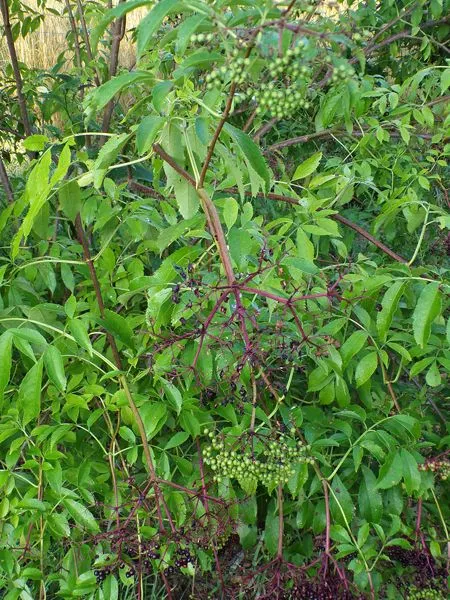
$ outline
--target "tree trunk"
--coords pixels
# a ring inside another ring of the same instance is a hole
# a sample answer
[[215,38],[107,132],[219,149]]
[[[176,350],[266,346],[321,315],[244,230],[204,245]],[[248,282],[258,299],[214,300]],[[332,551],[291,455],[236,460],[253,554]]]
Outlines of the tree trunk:
[[25,97],[23,93],[23,84],[13,37],[10,20],[8,4],[8,0],[0,0],[0,10],[2,15],[4,26],[5,35],[14,75],[16,85],[16,89],[19,107],[21,118],[26,136],[31,136],[31,126],[27,110]]

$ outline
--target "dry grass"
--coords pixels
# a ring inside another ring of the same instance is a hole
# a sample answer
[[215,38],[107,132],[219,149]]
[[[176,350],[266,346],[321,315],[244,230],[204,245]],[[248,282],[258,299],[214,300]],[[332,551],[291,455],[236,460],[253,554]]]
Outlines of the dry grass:
[[[41,25],[35,32],[28,34],[25,38],[19,37],[16,42],[16,49],[19,60],[30,68],[43,69],[50,69],[55,65],[60,54],[64,52],[68,67],[73,63],[73,55],[68,49],[66,35],[70,27],[64,0],[49,0],[47,6],[58,11],[59,16],[45,11],[45,18]],[[134,63],[135,57],[135,48],[131,38],[130,30],[134,28],[147,13],[148,9],[142,8],[127,14],[127,33],[121,45],[120,52],[120,64],[130,68]],[[3,38],[0,42],[0,63],[9,62],[9,56]],[[43,12],[37,6],[37,0],[29,0],[26,4],[37,12]],[[89,2],[83,1],[89,26]],[[72,10],[75,10],[75,2],[71,0]]]

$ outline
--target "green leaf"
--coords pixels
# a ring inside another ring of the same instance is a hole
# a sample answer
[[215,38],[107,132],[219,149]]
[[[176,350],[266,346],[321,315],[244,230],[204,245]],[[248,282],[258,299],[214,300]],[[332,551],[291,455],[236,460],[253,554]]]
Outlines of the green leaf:
[[152,102],[154,107],[156,111],[161,112],[162,110],[164,101],[169,93],[173,87],[173,83],[170,81],[163,81],[158,83],[153,87],[152,92]]
[[270,185],[270,173],[265,160],[259,148],[247,134],[227,123],[225,123],[224,128],[239,147],[252,167],[265,183],[265,191],[268,192]]
[[174,434],[164,447],[165,450],[168,450],[177,447],[185,442],[190,436],[191,435],[187,432],[182,431]]
[[333,521],[344,525],[346,520],[349,524],[353,517],[354,505],[350,494],[343,482],[337,474],[333,479],[330,496],[330,508]]
[[308,177],[310,175],[316,171],[322,157],[322,152],[317,152],[311,156],[303,162],[297,167],[293,176],[291,180],[294,181]]
[[431,387],[437,387],[442,384],[442,380],[441,375],[436,361],[433,361],[426,375],[425,379],[427,384]]
[[102,588],[104,594],[104,598],[110,600],[118,600],[119,596],[119,588],[117,578],[113,575],[109,575],[103,583]]
[[229,230],[236,222],[239,210],[239,204],[234,198],[230,197],[230,198],[226,199],[223,211],[223,217],[226,225]]
[[170,382],[166,380],[161,378],[161,382],[163,386],[166,397],[168,398],[172,407],[176,410],[177,414],[181,414],[180,413],[183,403],[183,399],[181,394],[179,390]]
[[111,79],[99,87],[96,88],[87,95],[83,104],[86,111],[93,114],[97,113],[103,109],[114,96],[124,88],[129,88],[132,84],[141,83],[145,83],[150,84],[154,79],[154,75],[146,71],[133,71],[131,72],[125,72]]
[[62,356],[59,350],[54,345],[49,345],[44,354],[44,362],[48,376],[57,389],[62,392],[65,391],[67,383],[64,370],[64,365]]
[[61,278],[63,282],[67,289],[69,289],[73,294],[75,286],[75,281],[70,265],[66,263],[61,263]]
[[50,189],[55,186],[55,184],[63,180],[69,168],[71,161],[71,148],[70,143],[66,143],[61,152],[59,156],[58,162],[56,167],[51,176],[50,181]]
[[405,286],[405,281],[398,281],[391,285],[385,293],[381,302],[382,310],[377,315],[377,327],[381,341],[385,341],[394,315],[396,311]]
[[302,228],[303,227],[298,227],[296,237],[297,249],[297,253],[299,258],[303,258],[310,261],[313,261],[315,257],[315,248],[309,237]]
[[357,541],[357,543],[360,548],[364,545],[367,540],[370,531],[370,527],[369,523],[364,523],[361,527],[358,532]]
[[413,491],[419,490],[421,483],[421,477],[420,473],[418,469],[417,462],[410,452],[408,452],[405,448],[401,448],[401,460],[403,464],[403,477],[405,485],[406,490],[408,494],[412,494]]
[[173,182],[176,200],[181,214],[184,219],[190,219],[197,213],[199,206],[199,198],[197,192],[189,182],[184,178],[177,175]]
[[393,487],[401,481],[403,474],[403,467],[401,455],[399,452],[394,451],[389,454],[379,473],[377,488],[382,489],[388,489]]
[[12,362],[12,343],[13,337],[10,332],[6,331],[0,337],[0,408],[2,405],[4,392],[9,382]]
[[119,154],[131,136],[131,134],[123,133],[109,138],[103,145],[100,150],[93,166],[94,176],[94,184],[96,188],[100,188],[107,170],[112,163],[116,160]]
[[24,239],[26,240],[31,230],[34,221],[47,199],[51,189],[49,182],[49,178],[51,162],[51,154],[48,149],[38,161],[28,176],[27,184],[23,195],[19,202],[19,206],[23,209],[29,205],[28,212],[12,241],[11,248],[11,255],[13,259],[18,255],[20,245]]
[[25,376],[22,381],[19,388],[18,402],[21,409],[23,425],[26,425],[40,414],[41,398],[41,392],[43,365],[42,359],[35,363]]
[[333,541],[344,543],[351,543],[351,538],[347,530],[344,526],[337,524],[333,524],[330,529],[330,536]]
[[68,327],[72,335],[77,343],[83,348],[87,350],[90,356],[92,356],[92,346],[86,329],[84,324],[82,320],[76,319],[68,319]]
[[167,418],[167,407],[161,402],[155,403],[147,402],[138,409],[140,413],[143,421],[148,440],[152,439],[165,423]]
[[154,141],[164,122],[163,117],[159,116],[151,115],[144,118],[139,125],[136,132],[136,147],[139,155],[143,155],[149,151]]
[[70,499],[63,499],[63,504],[74,521],[88,530],[94,533],[98,532],[100,528],[93,514],[83,505],[77,501]]
[[73,223],[77,215],[81,210],[82,203],[81,198],[81,190],[76,180],[69,181],[60,188],[58,194],[59,201],[63,214],[69,218]]
[[30,136],[23,140],[23,145],[26,150],[31,151],[41,151],[44,149],[45,145],[49,140],[47,136],[39,134],[35,134]]
[[378,356],[376,351],[374,351],[369,354],[363,357],[356,367],[355,376],[356,388],[361,386],[368,381],[375,371],[377,367],[378,363]]
[[432,323],[439,313],[441,308],[441,300],[439,290],[439,283],[435,282],[426,284],[423,288],[412,316],[414,338],[421,348],[424,348],[428,341],[430,335]]
[[360,484],[358,496],[358,506],[361,516],[368,521],[374,523],[378,523],[381,519],[383,511],[383,504],[381,494],[376,488],[376,477],[370,469],[363,465],[362,470],[363,477]]
[[160,26],[163,20],[169,13],[178,11],[183,7],[183,3],[178,0],[160,0],[139,23],[137,30],[137,51],[138,57],[141,57],[143,53],[147,48],[153,36]]
[[270,555],[272,556],[276,554],[278,545],[279,533],[278,516],[277,518],[276,512],[275,503],[272,501],[266,517],[264,533],[264,543]]
[[348,339],[344,343],[340,349],[340,351],[344,365],[345,367],[353,357],[365,346],[368,335],[366,331],[359,330],[352,333]]
[[446,67],[448,68],[444,68],[441,74],[440,84],[441,86],[441,94],[444,94],[446,91],[450,86],[450,68]]
[[118,337],[121,342],[128,347],[133,349],[134,347],[133,332],[126,318],[115,312],[105,308],[103,319],[98,319],[105,327],[108,332]]

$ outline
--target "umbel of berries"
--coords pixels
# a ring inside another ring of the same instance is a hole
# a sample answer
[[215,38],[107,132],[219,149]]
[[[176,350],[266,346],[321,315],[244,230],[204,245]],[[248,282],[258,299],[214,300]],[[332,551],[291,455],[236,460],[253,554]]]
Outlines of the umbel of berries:
[[334,68],[331,80],[333,83],[337,83],[340,81],[348,81],[354,74],[354,70],[350,65],[342,64]]
[[213,472],[213,480],[219,484],[224,478],[236,479],[246,493],[254,493],[259,483],[265,486],[270,490],[280,485],[286,484],[295,472],[295,467],[299,462],[308,463],[313,462],[307,455],[308,447],[299,442],[281,434],[276,440],[266,439],[263,444],[258,443],[259,450],[254,449],[248,439],[242,440],[240,445],[236,445],[236,441],[232,439],[222,439],[207,430],[206,434],[211,438],[211,444],[204,449],[204,460]]
[[229,65],[220,67],[207,74],[206,79],[208,89],[211,89],[215,87],[219,87],[230,82],[232,82],[241,85],[247,80],[248,74],[248,69],[250,65],[250,59],[243,57],[233,57]]

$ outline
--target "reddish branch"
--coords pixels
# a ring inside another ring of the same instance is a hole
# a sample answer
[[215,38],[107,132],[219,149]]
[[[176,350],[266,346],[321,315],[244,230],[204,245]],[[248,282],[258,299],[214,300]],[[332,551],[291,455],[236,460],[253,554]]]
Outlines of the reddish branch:
[[[333,214],[328,217],[341,223],[357,232],[359,234],[392,258],[396,261],[404,264],[408,264],[406,260],[377,239],[364,229],[355,223],[339,214]],[[280,201],[292,204],[299,204],[299,200],[295,198],[276,194],[269,193],[264,195],[262,194],[258,196]]]
[[327,129],[325,130],[306,135],[299,136],[282,141],[274,144],[270,146],[268,146],[267,151],[272,151],[277,150],[282,148],[307,142],[311,140],[323,137],[327,137],[337,132],[333,129]]

